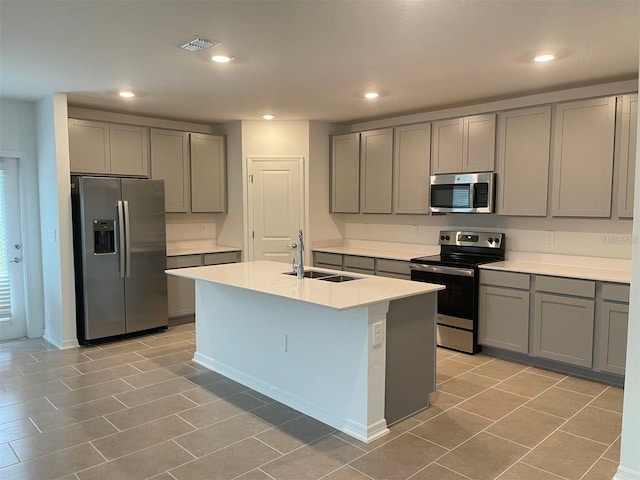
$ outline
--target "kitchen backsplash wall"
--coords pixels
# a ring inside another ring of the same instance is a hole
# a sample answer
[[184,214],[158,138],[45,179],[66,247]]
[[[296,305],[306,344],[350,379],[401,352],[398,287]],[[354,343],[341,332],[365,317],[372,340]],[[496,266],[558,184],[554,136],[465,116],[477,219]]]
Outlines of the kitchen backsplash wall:
[[611,229],[601,232],[588,231],[546,230],[521,227],[508,227],[459,224],[423,225],[360,223],[346,222],[344,239],[437,245],[439,230],[480,230],[504,232],[507,236],[507,256],[509,251],[588,256],[627,259],[631,258],[631,245],[634,241],[630,224],[628,229],[621,225],[620,231],[611,231]]
[[166,226],[167,242],[189,241],[196,240],[205,240],[216,241],[217,237],[217,226],[215,220],[212,219],[213,215],[208,215],[198,216],[179,214],[167,214],[166,219]]

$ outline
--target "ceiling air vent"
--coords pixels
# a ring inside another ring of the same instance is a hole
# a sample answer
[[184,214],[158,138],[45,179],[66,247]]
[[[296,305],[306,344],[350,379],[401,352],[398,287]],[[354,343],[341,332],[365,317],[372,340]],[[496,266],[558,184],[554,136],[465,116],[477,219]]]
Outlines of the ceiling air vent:
[[181,48],[188,51],[198,51],[212,47],[217,46],[221,44],[221,42],[213,41],[205,39],[197,38],[192,40],[185,44],[180,47]]

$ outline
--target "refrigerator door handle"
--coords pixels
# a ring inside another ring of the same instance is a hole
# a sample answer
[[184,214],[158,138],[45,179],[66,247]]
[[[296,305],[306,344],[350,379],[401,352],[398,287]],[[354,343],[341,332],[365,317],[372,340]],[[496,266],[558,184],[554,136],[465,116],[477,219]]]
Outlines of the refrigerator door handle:
[[120,273],[120,278],[125,278],[125,224],[123,206],[123,202],[120,200],[117,201],[118,219],[119,245]]
[[126,256],[126,278],[130,277],[131,271],[131,250],[130,225],[129,204],[127,200],[123,201],[124,205],[125,228]]

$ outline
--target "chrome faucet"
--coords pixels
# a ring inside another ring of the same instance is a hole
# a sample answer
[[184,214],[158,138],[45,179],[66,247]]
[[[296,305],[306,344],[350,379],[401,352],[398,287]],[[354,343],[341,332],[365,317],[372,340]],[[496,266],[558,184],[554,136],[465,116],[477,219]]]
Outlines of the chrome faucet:
[[294,259],[293,270],[296,274],[297,278],[300,279],[304,277],[303,251],[304,251],[303,237],[303,233],[302,229],[299,231],[297,247],[297,257],[298,263],[296,264]]

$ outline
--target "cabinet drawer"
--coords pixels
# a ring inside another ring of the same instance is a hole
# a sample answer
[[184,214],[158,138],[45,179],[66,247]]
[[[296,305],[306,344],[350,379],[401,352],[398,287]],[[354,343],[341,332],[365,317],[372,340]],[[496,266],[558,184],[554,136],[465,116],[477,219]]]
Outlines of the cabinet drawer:
[[342,255],[338,254],[322,252],[314,252],[314,259],[316,264],[323,264],[337,266],[342,268]]
[[547,292],[558,294],[570,295],[582,297],[593,298],[595,297],[595,282],[593,281],[558,277],[542,276],[535,276],[536,287],[536,291]]
[[411,272],[410,267],[410,262],[396,260],[382,259],[377,259],[376,270],[378,274],[387,273],[393,273],[397,274],[410,276]]
[[606,283],[602,285],[602,292],[603,300],[609,300],[618,302],[629,303],[630,291],[630,286],[627,284],[618,284]]
[[344,258],[344,263],[345,269],[350,268],[369,270],[373,271],[375,268],[375,259],[371,257],[363,257],[359,256],[345,255]]
[[187,255],[175,256],[167,257],[167,269],[181,268],[201,266],[202,264],[202,256],[198,254],[199,255]]
[[480,275],[480,283],[499,286],[529,290],[530,286],[530,278],[528,274],[488,270],[481,270]]
[[232,252],[210,253],[204,255],[204,265],[215,265],[220,264],[235,263],[239,261],[239,252],[234,251]]

